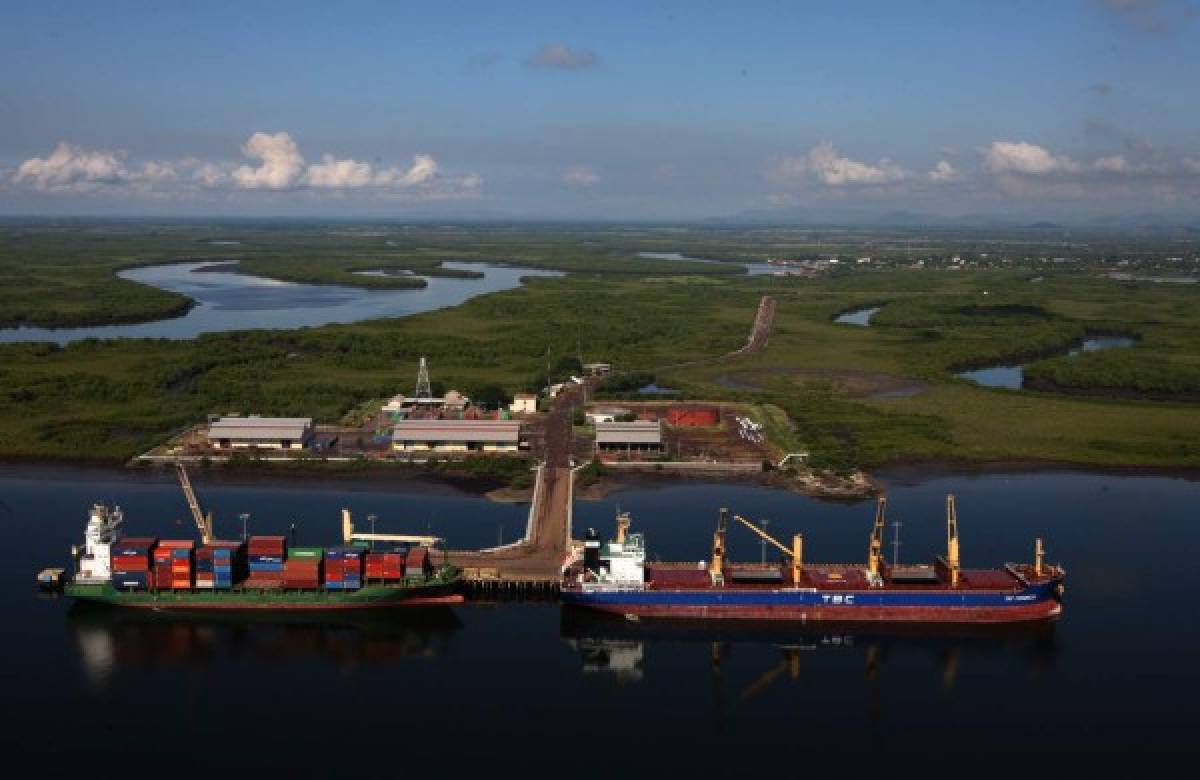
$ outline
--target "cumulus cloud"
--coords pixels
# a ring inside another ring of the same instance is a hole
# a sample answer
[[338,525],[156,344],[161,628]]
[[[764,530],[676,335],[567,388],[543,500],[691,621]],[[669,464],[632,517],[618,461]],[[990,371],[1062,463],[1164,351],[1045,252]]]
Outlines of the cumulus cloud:
[[477,197],[484,181],[477,173],[448,177],[442,175],[438,161],[430,154],[415,154],[409,166],[374,168],[370,163],[324,154],[319,162],[307,165],[296,143],[287,132],[269,133],[257,132],[241,148],[244,155],[258,161],[257,165],[207,161],[188,157],[173,162],[153,161],[131,168],[123,152],[92,151],[61,142],[47,158],[37,157],[22,162],[12,177],[13,183],[46,192],[91,192],[125,190],[148,195],[261,190],[277,191],[298,190],[329,191],[368,190],[381,195],[417,199],[445,199]]
[[119,154],[111,152],[88,151],[61,141],[46,158],[36,157],[25,161],[18,168],[13,180],[18,183],[27,182],[39,191],[66,191],[83,192],[120,181],[129,175]]
[[375,178],[375,183],[380,186],[389,187],[412,187],[429,183],[438,177],[438,163],[433,157],[427,154],[419,154],[414,156],[412,165],[406,170],[393,167],[380,171]]
[[780,178],[796,178],[807,174],[829,186],[838,187],[848,185],[880,185],[900,182],[909,177],[909,173],[885,157],[873,164],[850,159],[839,154],[831,142],[825,141],[813,146],[804,157],[784,157],[777,165],[775,173]]
[[22,162],[12,177],[14,183],[28,185],[41,192],[62,193],[86,193],[118,187],[129,187],[141,190],[148,190],[174,179],[178,175],[173,164],[159,161],[150,161],[137,168],[129,168],[123,152],[88,150],[61,141],[46,158],[35,157]]
[[1044,147],[1026,142],[994,141],[984,152],[984,164],[991,173],[1004,174],[1042,175],[1059,172],[1076,172],[1082,168],[1079,164],[1067,157],[1054,155]]
[[257,132],[243,145],[242,151],[245,156],[261,161],[258,166],[241,165],[232,172],[232,179],[238,187],[245,189],[267,189],[280,190],[290,188],[296,184],[304,172],[304,160],[291,136],[284,131],[273,134]]
[[337,160],[331,155],[325,153],[321,163],[309,165],[304,176],[305,183],[314,188],[357,188],[366,186],[371,183],[372,177],[371,167],[368,163],[360,162],[351,159]]
[[573,49],[563,43],[545,44],[526,61],[533,67],[566,70],[580,70],[593,67],[597,62],[597,56],[590,51],[579,49]]
[[590,187],[594,185],[600,181],[600,177],[596,170],[590,166],[586,165],[574,165],[569,167],[563,172],[562,181],[567,184],[575,186]]
[[928,177],[932,182],[943,183],[953,181],[959,177],[959,173],[949,161],[945,160],[940,160],[928,173]]

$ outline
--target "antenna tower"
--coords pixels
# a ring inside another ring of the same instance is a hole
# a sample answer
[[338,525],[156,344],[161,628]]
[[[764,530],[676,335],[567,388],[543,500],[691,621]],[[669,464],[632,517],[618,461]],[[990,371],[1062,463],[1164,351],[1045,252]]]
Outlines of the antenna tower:
[[414,397],[421,399],[427,399],[432,397],[431,386],[427,367],[426,358],[422,356],[419,363],[419,369],[415,393]]

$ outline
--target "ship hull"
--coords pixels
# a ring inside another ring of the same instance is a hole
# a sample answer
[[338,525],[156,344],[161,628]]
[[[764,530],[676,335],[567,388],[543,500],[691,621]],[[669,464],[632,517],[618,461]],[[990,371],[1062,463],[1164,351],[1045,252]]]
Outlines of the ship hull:
[[738,589],[733,588],[638,590],[564,589],[561,595],[564,603],[576,607],[641,618],[703,620],[787,621],[801,623],[875,624],[888,623],[973,625],[1048,621],[1058,619],[1063,608],[1057,597],[1057,582],[1049,582],[1011,591],[997,592],[968,592],[948,589],[930,592],[886,590],[823,592],[809,589],[793,590]]
[[464,599],[458,591],[458,582],[444,582],[432,584],[403,586],[369,586],[353,591],[246,590],[119,591],[108,585],[69,584],[65,590],[66,595],[80,601],[124,608],[165,612],[202,612],[225,611],[248,612],[315,612],[437,607],[462,603]]

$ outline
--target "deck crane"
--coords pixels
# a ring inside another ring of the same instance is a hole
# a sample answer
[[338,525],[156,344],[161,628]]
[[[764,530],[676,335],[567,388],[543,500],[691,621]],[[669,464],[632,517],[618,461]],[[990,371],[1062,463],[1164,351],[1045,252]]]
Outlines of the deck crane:
[[182,489],[197,528],[200,534],[202,543],[208,545],[213,539],[213,517],[211,512],[206,515],[202,512],[185,467],[182,461],[176,459],[175,463],[177,475]]
[[879,577],[883,558],[882,552],[887,498],[882,496],[878,500],[875,518],[869,544],[868,563],[869,574],[874,577]]
[[947,515],[947,551],[945,563],[950,575],[950,583],[952,587],[957,587],[959,583],[960,568],[959,541],[955,498],[954,494],[948,494],[946,499]]
[[414,544],[424,547],[431,548],[443,541],[442,537],[423,535],[361,533],[355,531],[351,511],[343,508],[342,513],[343,539],[344,543],[348,544],[354,541],[360,541],[373,542],[378,541]]
[[793,586],[797,586],[801,579],[801,574],[803,555],[803,535],[798,533],[793,536],[793,541],[791,549],[780,542],[752,522],[739,515],[734,515],[734,519],[741,523],[767,542],[771,543],[791,559],[792,579]]

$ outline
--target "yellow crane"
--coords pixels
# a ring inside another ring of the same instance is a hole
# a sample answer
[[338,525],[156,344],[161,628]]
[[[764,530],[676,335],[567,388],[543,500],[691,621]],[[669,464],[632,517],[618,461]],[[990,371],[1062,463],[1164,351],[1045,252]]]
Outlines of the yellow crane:
[[213,517],[210,512],[206,515],[202,512],[185,467],[182,461],[176,459],[175,463],[177,474],[181,487],[199,533],[203,544],[209,544],[213,539]]
[[372,542],[376,541],[414,544],[424,547],[433,547],[443,541],[441,537],[424,535],[390,534],[364,533],[355,532],[351,511],[347,509],[342,510],[343,540],[347,545],[353,541],[363,541]]
[[960,567],[959,540],[955,499],[954,494],[948,494],[946,499],[947,513],[947,552],[945,561],[950,574],[950,585],[955,588],[959,582]]
[[[771,543],[792,560],[792,583],[799,583],[803,557],[803,535],[795,534],[793,538],[793,545],[790,549],[750,521],[739,515],[733,515],[734,519],[741,523],[765,540]],[[715,585],[723,582],[724,568],[726,556],[726,540],[729,512],[725,507],[720,510],[718,525],[713,537],[712,553],[709,565],[709,572]]]
[[883,558],[882,553],[887,498],[881,496],[878,500],[874,524],[869,543],[868,568],[871,575],[879,576]]

